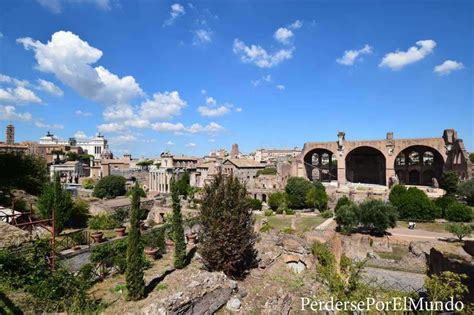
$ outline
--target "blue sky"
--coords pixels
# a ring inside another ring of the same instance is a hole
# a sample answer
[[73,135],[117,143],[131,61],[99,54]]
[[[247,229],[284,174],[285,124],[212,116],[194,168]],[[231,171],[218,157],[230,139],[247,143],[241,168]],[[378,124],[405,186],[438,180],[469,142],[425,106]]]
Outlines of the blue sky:
[[16,126],[17,141],[36,140],[50,130],[62,138],[92,136],[100,130],[110,141],[112,150],[119,155],[127,150],[136,156],[155,156],[167,149],[177,153],[201,155],[218,148],[230,149],[231,143],[239,143],[241,151],[248,152],[260,147],[275,148],[301,146],[308,141],[336,141],[337,131],[346,131],[346,139],[383,139],[387,131],[393,131],[396,138],[441,136],[444,128],[455,128],[469,150],[474,147],[473,126],[473,34],[473,1],[206,1],[190,2],[103,0],[0,1],[0,129],[12,121]]

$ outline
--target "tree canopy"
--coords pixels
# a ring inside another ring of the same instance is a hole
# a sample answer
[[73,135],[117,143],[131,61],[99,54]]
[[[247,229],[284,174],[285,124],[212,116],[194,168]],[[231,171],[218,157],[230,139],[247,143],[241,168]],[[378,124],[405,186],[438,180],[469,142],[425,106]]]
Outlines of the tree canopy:
[[126,191],[125,186],[126,180],[123,176],[113,175],[108,176],[104,177],[98,181],[94,188],[93,196],[100,198],[113,198],[119,196],[125,195]]

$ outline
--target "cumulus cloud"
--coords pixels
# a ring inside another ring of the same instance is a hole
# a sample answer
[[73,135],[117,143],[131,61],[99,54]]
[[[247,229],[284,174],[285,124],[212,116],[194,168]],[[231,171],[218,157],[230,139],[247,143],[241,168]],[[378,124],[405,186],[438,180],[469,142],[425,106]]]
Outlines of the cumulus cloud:
[[26,80],[20,80],[9,76],[4,74],[0,74],[0,83],[8,84],[25,87],[30,86],[30,83]]
[[220,106],[216,108],[212,108],[204,106],[199,106],[198,108],[198,112],[203,116],[210,117],[221,116],[229,112],[230,110],[228,107],[224,106]]
[[294,34],[290,29],[282,27],[275,31],[274,36],[275,40],[276,40],[281,43],[286,45],[290,44],[290,41]]
[[123,124],[117,123],[113,122],[115,123],[110,123],[102,124],[97,126],[97,129],[102,132],[117,132],[126,130],[126,126]]
[[214,133],[218,133],[223,131],[224,127],[214,122],[212,122],[208,124],[204,126],[203,126],[197,123],[192,125],[191,127],[187,128],[187,131],[191,133],[201,133],[201,132],[213,134]]
[[39,79],[37,80],[38,84],[38,89],[45,91],[53,95],[58,96],[63,96],[63,94],[64,94],[62,90],[52,82],[41,79]]
[[189,147],[194,147],[198,146],[194,143],[190,142],[191,143],[188,143],[184,146]]
[[180,98],[179,94],[176,90],[171,92],[159,93],[154,93],[152,100],[147,100],[140,105],[140,116],[148,119],[157,118],[170,118],[181,114],[181,110],[186,106],[186,102]]
[[175,3],[171,5],[170,16],[164,23],[163,26],[169,26],[173,25],[176,19],[186,13],[184,8],[181,4],[177,3]]
[[168,141],[164,144],[171,146],[175,145],[174,144],[173,142],[169,140],[170,141]]
[[260,79],[254,80],[251,81],[252,85],[256,87],[262,84],[263,83],[269,83],[273,80],[272,79],[271,75],[267,74],[269,75],[262,76]]
[[137,137],[135,135],[129,134],[122,134],[110,138],[110,142],[113,143],[117,144],[118,143],[123,143],[134,142],[138,141]]
[[108,10],[111,8],[109,0],[62,0],[64,1],[58,0],[37,0],[38,3],[49,11],[54,14],[58,14],[62,12],[63,9],[62,6],[63,3],[91,3],[93,4],[97,7],[104,10]]
[[8,102],[21,104],[28,103],[42,103],[42,100],[32,91],[28,89],[23,86],[18,86],[14,88],[0,88],[0,102]]
[[276,85],[276,88],[279,90],[284,90],[285,88],[285,86],[280,84]]
[[153,129],[160,132],[182,132],[186,130],[185,126],[181,123],[157,122],[159,123],[156,123],[152,124],[152,129]]
[[92,113],[91,112],[87,112],[80,110],[76,110],[75,113],[77,116],[88,117],[92,116]]
[[371,54],[372,52],[372,47],[367,44],[364,47],[358,50],[346,50],[341,58],[336,59],[336,62],[340,64],[349,66],[353,65],[358,58],[360,60],[361,55],[367,54]]
[[106,105],[125,103],[136,97],[145,95],[138,84],[132,76],[125,76],[121,78],[101,66],[95,67],[90,66],[95,63],[101,58],[103,53],[98,49],[91,46],[76,35],[70,32],[64,31],[58,31],[52,35],[51,40],[44,44],[31,38],[20,38],[16,41],[23,45],[25,49],[34,51],[37,64],[36,68],[41,71],[54,74],[58,80],[70,87],[82,96]]
[[378,67],[388,67],[394,70],[399,70],[408,65],[419,61],[423,59],[428,55],[431,54],[436,46],[436,42],[433,40],[421,40],[416,42],[417,47],[415,46],[410,47],[407,51],[399,51],[393,52],[386,54],[380,63]]
[[206,44],[212,42],[212,35],[213,35],[212,31],[203,29],[200,29],[193,31],[194,36],[193,41],[193,45],[197,45]]
[[234,54],[240,56],[240,60],[244,63],[250,63],[255,65],[260,68],[271,68],[279,64],[285,60],[291,59],[293,57],[294,47],[286,49],[281,49],[272,53],[268,53],[265,49],[260,46],[256,45],[252,45],[248,46],[242,41],[236,38],[233,43],[233,50]]
[[45,123],[40,120],[39,120],[35,122],[35,126],[39,128],[48,129],[64,129],[64,126],[61,124],[49,124]]
[[88,137],[85,133],[84,131],[79,130],[74,134],[74,138],[79,139],[87,139]]
[[291,25],[290,23],[289,28],[294,30],[299,29],[301,28],[303,24],[300,20],[298,20],[294,21]]
[[17,112],[15,107],[10,105],[4,106],[0,105],[0,120],[13,121],[30,121],[32,120],[32,116],[29,112],[25,112],[21,113]]
[[433,71],[439,75],[447,75],[454,71],[464,69],[464,67],[463,63],[451,60],[445,60],[442,64],[435,66]]

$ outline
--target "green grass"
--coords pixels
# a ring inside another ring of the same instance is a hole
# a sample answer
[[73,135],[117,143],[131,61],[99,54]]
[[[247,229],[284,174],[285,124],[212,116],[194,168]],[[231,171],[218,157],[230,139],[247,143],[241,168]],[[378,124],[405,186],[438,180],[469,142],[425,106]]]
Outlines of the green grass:
[[[445,223],[431,222],[418,222],[417,221],[415,230],[421,230],[433,232],[446,233],[446,228],[445,230],[446,225]],[[408,228],[408,222],[404,221],[398,221],[396,226],[401,227]]]
[[385,259],[393,260],[395,261],[399,261],[406,255],[408,251],[406,247],[399,245],[393,245],[392,248],[392,252],[376,252],[380,258]]
[[[303,215],[299,216],[293,215],[274,215],[266,218],[268,219],[268,225],[273,229],[287,233],[291,232],[298,233],[303,233],[308,231],[314,228],[326,220],[319,215]],[[291,223],[294,218],[296,230],[291,228]],[[265,216],[260,215],[256,215],[256,221],[260,220]]]
[[157,285],[155,289],[155,291],[157,291],[166,290],[167,288],[167,284],[163,283],[161,283]]

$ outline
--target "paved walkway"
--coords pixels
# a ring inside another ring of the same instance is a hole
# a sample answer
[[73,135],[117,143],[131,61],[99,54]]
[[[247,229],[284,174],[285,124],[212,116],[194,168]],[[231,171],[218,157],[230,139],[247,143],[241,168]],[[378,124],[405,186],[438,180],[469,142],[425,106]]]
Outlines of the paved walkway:
[[333,218],[330,218],[328,219],[316,227],[315,230],[325,230],[334,222],[335,222]]
[[[445,239],[454,238],[454,235],[449,233],[439,232],[434,232],[418,229],[411,230],[407,228],[396,227],[387,231],[393,236],[407,238],[415,239],[432,240]],[[469,237],[464,239],[470,239]]]

